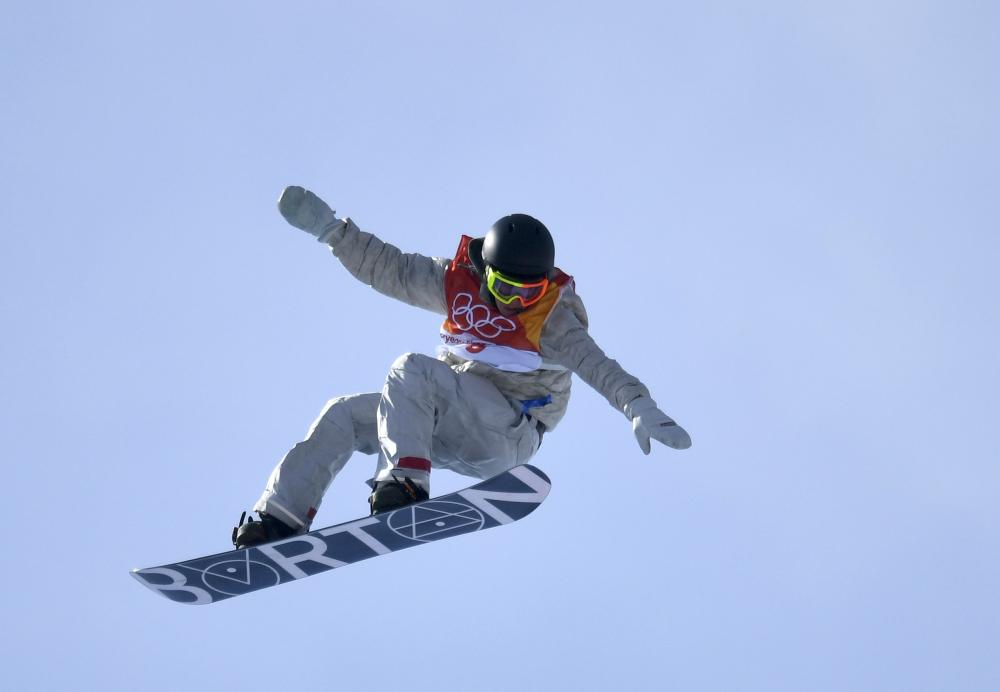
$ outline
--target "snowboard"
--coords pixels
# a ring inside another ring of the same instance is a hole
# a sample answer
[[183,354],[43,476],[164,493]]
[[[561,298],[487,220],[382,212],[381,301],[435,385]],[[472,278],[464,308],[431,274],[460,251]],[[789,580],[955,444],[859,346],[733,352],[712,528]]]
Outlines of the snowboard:
[[187,604],[208,604],[285,583],[407,548],[517,521],[528,515],[542,503],[550,490],[550,481],[542,471],[532,465],[521,465],[460,491],[397,509],[254,547],[233,550],[187,561],[130,571],[140,583],[172,601]]

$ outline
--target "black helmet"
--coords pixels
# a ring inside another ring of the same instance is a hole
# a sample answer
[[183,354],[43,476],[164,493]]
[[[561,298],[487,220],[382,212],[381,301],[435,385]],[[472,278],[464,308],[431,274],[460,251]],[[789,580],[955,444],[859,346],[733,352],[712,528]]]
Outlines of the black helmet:
[[512,214],[499,219],[483,238],[473,240],[470,246],[470,257],[479,272],[483,273],[487,264],[492,266],[502,273],[515,278],[535,278],[549,275],[554,266],[554,242],[547,228],[539,221],[527,214]]

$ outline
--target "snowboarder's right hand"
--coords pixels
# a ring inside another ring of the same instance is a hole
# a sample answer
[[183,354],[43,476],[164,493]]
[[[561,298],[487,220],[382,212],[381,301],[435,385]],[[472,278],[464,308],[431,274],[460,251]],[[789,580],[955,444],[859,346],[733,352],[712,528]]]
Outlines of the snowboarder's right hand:
[[318,241],[332,245],[336,244],[343,236],[346,226],[346,222],[336,217],[334,210],[315,194],[299,186],[289,186],[284,189],[278,201],[279,211],[289,224],[307,232],[316,237]]

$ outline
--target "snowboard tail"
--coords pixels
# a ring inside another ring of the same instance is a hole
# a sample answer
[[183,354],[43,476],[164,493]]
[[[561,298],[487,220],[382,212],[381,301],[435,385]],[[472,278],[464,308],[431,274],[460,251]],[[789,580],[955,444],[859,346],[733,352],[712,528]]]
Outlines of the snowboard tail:
[[145,586],[173,601],[188,604],[211,603],[285,583],[414,546],[517,521],[537,508],[549,493],[550,481],[542,471],[532,465],[520,465],[463,490],[384,513],[332,526],[270,543],[156,567],[132,570],[131,574]]

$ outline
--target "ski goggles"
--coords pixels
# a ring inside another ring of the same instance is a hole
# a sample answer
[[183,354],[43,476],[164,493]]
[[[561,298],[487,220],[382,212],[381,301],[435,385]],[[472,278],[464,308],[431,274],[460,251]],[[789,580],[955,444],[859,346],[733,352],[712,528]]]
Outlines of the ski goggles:
[[490,266],[487,266],[485,275],[487,288],[493,297],[499,302],[505,305],[510,305],[515,301],[519,301],[524,308],[531,306],[540,300],[545,293],[549,283],[547,277],[537,281],[525,282],[517,281],[504,275]]

